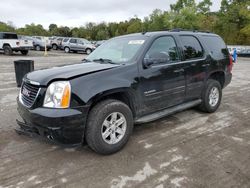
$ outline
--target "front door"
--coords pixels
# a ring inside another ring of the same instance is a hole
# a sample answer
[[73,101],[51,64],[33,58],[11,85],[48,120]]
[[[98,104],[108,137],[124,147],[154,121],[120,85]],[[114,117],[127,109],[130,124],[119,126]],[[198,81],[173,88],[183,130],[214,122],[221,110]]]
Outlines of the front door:
[[175,40],[172,36],[163,36],[158,38],[154,41],[149,49],[146,54],[143,61],[144,68],[140,70],[140,90],[142,98],[142,102],[143,106],[140,113],[144,114],[151,113],[172,106],[182,103],[185,97],[185,68],[186,64],[181,62],[177,46]]
[[69,40],[70,45],[69,43],[70,46],[70,49],[73,50],[78,50],[77,43],[77,39],[72,38],[72,39]]

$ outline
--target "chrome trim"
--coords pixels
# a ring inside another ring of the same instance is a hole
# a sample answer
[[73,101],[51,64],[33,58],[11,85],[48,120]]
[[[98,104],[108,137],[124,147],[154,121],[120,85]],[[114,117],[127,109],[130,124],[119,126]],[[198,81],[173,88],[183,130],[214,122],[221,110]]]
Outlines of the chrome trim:
[[32,102],[31,106],[27,106],[26,103],[25,105],[22,99],[22,92],[21,94],[22,88],[24,86],[22,86],[19,93],[19,97],[18,97],[21,104],[26,107],[29,108],[31,108],[34,104],[40,92],[41,88],[38,89],[36,96],[34,99],[33,104]]
[[164,67],[171,67],[173,65],[186,64],[196,62],[202,61],[206,60],[206,57],[202,57],[204,58],[194,59],[193,59],[182,61],[174,62],[158,64],[151,65],[149,68],[153,68]]
[[40,86],[40,83],[38,82],[29,80],[29,83],[33,85]]
[[29,84],[37,86],[40,86],[40,83],[35,81],[30,80],[26,78],[27,79],[23,79],[23,82],[29,83]]

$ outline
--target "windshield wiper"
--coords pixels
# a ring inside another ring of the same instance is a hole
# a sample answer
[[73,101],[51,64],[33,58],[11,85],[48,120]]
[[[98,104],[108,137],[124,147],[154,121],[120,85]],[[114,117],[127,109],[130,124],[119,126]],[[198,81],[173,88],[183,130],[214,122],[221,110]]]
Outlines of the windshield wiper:
[[82,62],[91,62],[91,60],[87,59],[83,59]]
[[106,63],[113,64],[118,64],[112,61],[113,60],[100,58],[98,59],[91,60],[94,62]]

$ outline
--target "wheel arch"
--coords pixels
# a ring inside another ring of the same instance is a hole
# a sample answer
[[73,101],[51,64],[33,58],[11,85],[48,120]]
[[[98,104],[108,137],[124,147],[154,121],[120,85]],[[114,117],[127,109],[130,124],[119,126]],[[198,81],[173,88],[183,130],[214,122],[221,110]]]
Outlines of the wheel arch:
[[136,116],[137,107],[135,106],[135,102],[136,98],[134,94],[131,90],[130,88],[116,88],[118,89],[113,89],[109,90],[99,93],[91,98],[86,104],[90,106],[89,110],[90,110],[98,103],[104,100],[111,99],[115,99],[120,101],[126,104],[130,108],[132,112],[134,117]]
[[6,46],[7,46],[11,47],[12,46],[8,43],[3,43],[3,47]]
[[213,72],[209,75],[207,81],[209,79],[213,79],[218,81],[221,85],[221,88],[223,88],[225,84],[225,75],[224,71],[216,71],[214,72]]

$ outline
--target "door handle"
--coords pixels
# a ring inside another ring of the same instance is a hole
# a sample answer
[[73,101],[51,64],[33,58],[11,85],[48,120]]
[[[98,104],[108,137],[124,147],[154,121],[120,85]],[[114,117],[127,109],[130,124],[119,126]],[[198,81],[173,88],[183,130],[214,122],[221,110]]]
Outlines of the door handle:
[[210,66],[210,64],[203,64],[202,67],[206,67]]
[[180,69],[178,69],[174,70],[174,73],[179,73],[184,72],[184,69],[182,68]]

